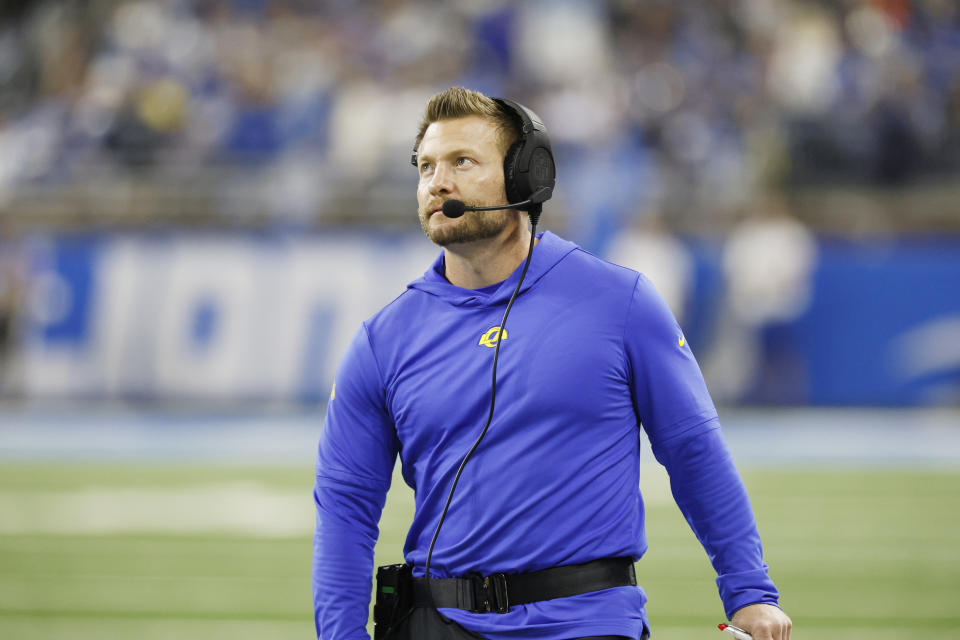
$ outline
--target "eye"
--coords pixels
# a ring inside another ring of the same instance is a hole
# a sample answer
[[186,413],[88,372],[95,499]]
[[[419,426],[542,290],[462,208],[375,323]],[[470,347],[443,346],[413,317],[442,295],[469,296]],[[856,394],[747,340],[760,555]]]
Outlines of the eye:
[[432,168],[432,164],[427,162],[425,162],[420,165],[420,174],[423,175],[427,174]]
[[456,163],[456,167],[463,167],[472,164],[472,159],[462,156],[457,158]]

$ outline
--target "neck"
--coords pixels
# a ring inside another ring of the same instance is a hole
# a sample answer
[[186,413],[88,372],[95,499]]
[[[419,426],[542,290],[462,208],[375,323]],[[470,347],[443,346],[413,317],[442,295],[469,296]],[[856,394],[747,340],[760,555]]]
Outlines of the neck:
[[527,226],[525,217],[518,213],[506,227],[497,235],[488,239],[466,243],[455,243],[445,247],[445,276],[450,283],[463,288],[476,289],[492,285],[507,279],[526,257],[528,247],[530,240],[530,230]]

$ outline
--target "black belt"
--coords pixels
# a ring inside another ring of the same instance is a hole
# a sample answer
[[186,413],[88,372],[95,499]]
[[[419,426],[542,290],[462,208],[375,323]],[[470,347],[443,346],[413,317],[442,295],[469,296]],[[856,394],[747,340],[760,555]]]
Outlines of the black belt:
[[432,579],[428,582],[426,578],[414,578],[414,606],[430,606],[440,608],[456,608],[478,613],[486,612],[507,613],[511,606],[571,596],[621,586],[637,586],[636,575],[632,558],[605,558],[581,564],[560,566],[523,574],[509,574],[499,573],[488,576],[475,575],[458,578]]

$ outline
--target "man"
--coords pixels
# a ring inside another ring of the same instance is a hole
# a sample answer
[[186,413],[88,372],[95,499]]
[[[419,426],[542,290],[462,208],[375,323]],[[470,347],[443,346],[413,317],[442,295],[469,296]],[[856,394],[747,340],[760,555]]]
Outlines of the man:
[[316,485],[317,525],[314,543],[314,601],[318,638],[364,639],[377,526],[398,452],[405,481],[416,491],[416,510],[403,553],[415,576],[423,576],[434,535],[460,464],[478,436],[491,403],[490,371],[498,340],[501,347],[493,424],[464,468],[433,550],[429,583],[415,577],[417,607],[393,619],[390,638],[537,638],[545,640],[647,637],[646,597],[633,576],[633,561],[646,551],[638,476],[640,423],[647,431],[656,456],[670,471],[675,498],[718,570],[718,586],[728,617],[759,640],[787,640],[791,622],[776,605],[778,593],[767,574],[749,501],[722,438],[716,414],[695,361],[675,320],[647,280],[638,273],[606,263],[548,232],[540,236],[505,330],[498,324],[517,283],[530,240],[527,214],[514,208],[448,218],[441,207],[449,199],[480,207],[508,204],[503,159],[523,135],[508,104],[456,87],[430,99],[415,147],[420,222],[427,236],[444,250],[433,266],[401,295],[360,327],[340,366],[319,443]]

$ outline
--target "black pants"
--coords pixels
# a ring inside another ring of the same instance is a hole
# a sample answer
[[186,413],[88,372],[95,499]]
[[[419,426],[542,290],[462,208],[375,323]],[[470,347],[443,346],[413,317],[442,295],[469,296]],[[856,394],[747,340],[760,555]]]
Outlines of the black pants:
[[[466,629],[455,622],[440,615],[435,609],[427,607],[416,607],[399,626],[396,632],[390,634],[387,640],[484,640],[482,636]],[[572,639],[570,640],[631,640],[623,636],[607,636],[594,636]]]

